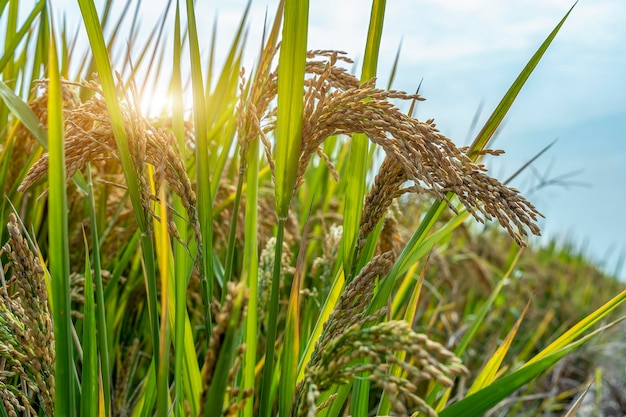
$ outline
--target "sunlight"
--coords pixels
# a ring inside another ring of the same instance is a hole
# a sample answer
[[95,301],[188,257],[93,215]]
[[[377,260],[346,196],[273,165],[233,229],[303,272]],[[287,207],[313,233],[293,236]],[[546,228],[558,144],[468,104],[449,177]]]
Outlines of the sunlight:
[[143,116],[148,118],[157,117],[170,112],[171,108],[171,100],[170,95],[165,86],[159,86],[155,89],[146,88],[140,98],[140,109]]

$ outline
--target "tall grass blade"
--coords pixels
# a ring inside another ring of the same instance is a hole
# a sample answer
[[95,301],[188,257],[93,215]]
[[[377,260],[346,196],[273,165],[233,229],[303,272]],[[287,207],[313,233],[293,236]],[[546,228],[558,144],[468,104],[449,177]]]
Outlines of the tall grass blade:
[[[151,330],[152,334],[154,367],[159,368],[158,346],[160,345],[160,333],[157,309],[156,272],[153,241],[148,229],[148,221],[143,209],[136,170],[131,155],[129,145],[117,96],[117,92],[108,55],[96,9],[93,0],[79,0],[79,4],[100,79],[115,139],[119,152],[125,179],[136,219],[141,233],[140,237],[145,278],[147,288]],[[167,393],[157,393],[162,396]]]
[[470,395],[489,385],[494,381],[502,363],[511,346],[514,339],[525,316],[528,311],[531,302],[529,302],[501,345],[496,350],[487,362],[480,373],[476,377],[473,383],[466,395]]
[[[168,325],[168,318],[170,306],[170,300],[171,296],[169,291],[171,276],[171,256],[170,241],[168,229],[169,224],[166,205],[165,190],[165,185],[161,183],[159,197],[160,204],[154,209],[158,210],[160,219],[157,223],[155,229],[155,233],[157,252],[157,259],[159,264],[161,291],[161,325],[160,332],[161,336],[159,348],[159,357],[161,358],[157,372],[157,392],[165,395],[157,396],[157,417],[166,417],[169,403],[169,369],[170,347],[170,329]],[[154,194],[155,188],[155,184],[151,180],[151,184]]]
[[[179,417],[184,416],[184,401],[185,383],[184,379],[186,295],[191,263],[185,247],[178,241],[174,239],[174,274],[175,282],[174,289],[175,297],[174,343],[174,416]],[[182,62],[181,57],[182,47],[180,21],[180,7],[177,1],[175,13],[175,23],[174,34],[172,79],[171,86],[172,108],[172,129],[180,149],[184,152],[185,146],[185,141],[181,66]],[[175,217],[174,221],[182,242],[187,242],[189,237],[188,228],[188,217],[184,214],[185,210],[180,198],[176,195],[173,205],[174,211],[181,214]],[[198,414],[198,410],[194,409],[194,415]],[[195,403],[191,397],[191,404]]]
[[578,411],[582,405],[583,401],[590,389],[593,383],[588,383],[585,389],[579,396],[564,416],[565,417],[574,417],[576,416]]
[[[247,266],[244,270],[242,279],[244,279],[249,292],[249,302],[244,324],[244,339],[246,348],[243,365],[243,390],[254,390],[255,384],[255,369],[257,353],[258,303],[258,234],[257,230],[258,210],[258,185],[259,153],[259,139],[251,141],[247,155],[248,165],[246,183],[245,229],[246,235],[244,246],[243,265]],[[254,396],[246,402],[243,412],[244,417],[253,417],[254,408]]]
[[[13,79],[16,74],[7,73],[4,71],[14,57],[17,47],[31,29],[34,21],[45,8],[46,0],[40,0],[35,5],[18,31],[14,34],[12,33],[7,35],[5,39],[5,47],[3,55],[0,58],[0,72],[4,72],[4,80]],[[15,8],[20,3],[18,2],[10,2]],[[10,25],[11,18],[9,18],[8,29],[10,29],[11,23]]]
[[301,356],[298,368],[297,383],[301,382],[304,378],[305,370],[306,366],[310,360],[314,350],[315,345],[322,333],[323,326],[329,318],[338,302],[344,287],[345,281],[344,273],[342,269],[340,269],[335,276],[331,285],[329,292],[321,309],[314,327],[309,338],[306,346]]
[[558,351],[570,344],[593,326],[599,322],[626,300],[626,289],[595,311],[573,326],[540,352],[527,362],[524,366],[528,366],[538,361],[554,352]]
[[94,197],[93,181],[92,180],[91,168],[88,164],[87,169],[88,191],[88,202],[92,240],[92,246],[93,250],[92,254],[96,295],[96,314],[97,332],[99,348],[102,380],[102,390],[104,406],[103,409],[105,416],[111,416],[111,373],[108,334],[107,323],[106,319],[104,289],[102,280],[100,251],[100,247]]
[[309,213],[302,234],[303,238],[300,244],[295,273],[292,282],[291,292],[287,312],[282,355],[282,361],[279,388],[279,415],[290,415],[290,411],[294,398],[295,390],[297,383],[297,369],[300,350],[300,295],[302,280],[305,273],[305,269],[307,245],[307,238],[309,230],[312,202],[309,207]]
[[[246,178],[245,232],[247,237],[244,242],[243,265],[248,266],[243,269],[243,274],[249,293],[249,303],[244,323],[244,339],[246,346],[243,369],[243,390],[253,390],[253,396],[247,401],[243,410],[243,416],[250,417],[254,416],[254,403],[258,394],[254,392],[256,376],[257,349],[258,311],[259,307],[258,303],[259,291],[258,279],[259,275],[258,236],[258,216],[259,184],[261,180],[259,149],[261,139],[257,137],[249,141],[246,157],[247,165]],[[268,76],[271,70],[272,52],[278,40],[284,5],[284,1],[280,1],[270,34],[260,56],[256,76],[257,81]],[[256,94],[262,94],[261,90]]]
[[482,415],[491,408],[518,389],[545,371],[561,359],[601,332],[618,322],[614,322],[577,340],[570,344],[547,354],[540,359],[526,365],[514,372],[497,380],[487,387],[449,406],[439,413],[439,417],[477,417]]
[[275,250],[270,299],[269,304],[269,312],[265,354],[261,388],[261,394],[259,416],[264,417],[272,416],[271,390],[274,379],[274,368],[275,346],[277,331],[277,323],[279,306],[279,302],[281,270],[281,264],[285,226],[285,219],[279,218]]
[[203,269],[201,273],[202,295],[205,317],[205,329],[208,338],[211,333],[212,323],[210,307],[213,296],[213,276],[214,272],[213,245],[211,179],[210,179],[208,131],[206,117],[206,108],[203,83],[194,5],[193,0],[186,0],[186,6],[188,21],[190,60],[193,95],[193,108],[194,126],[196,137],[196,171],[198,210],[202,238],[202,242],[198,242],[202,252],[202,263]]
[[[344,267],[349,281],[355,275],[354,266],[354,259],[361,217],[366,191],[366,185],[367,171],[369,167],[369,142],[367,136],[363,134],[354,134],[350,143],[346,170],[342,177],[346,187],[344,207],[342,251]],[[376,76],[379,52],[385,13],[386,0],[373,0],[372,4],[368,34],[365,50],[363,67],[360,80],[361,84]]]
[[73,360],[73,343],[71,333],[72,325],[70,315],[71,310],[69,272],[70,274],[66,186],[65,174],[64,123],[62,108],[62,95],[54,32],[52,28],[49,57],[48,117],[49,169],[48,181],[49,185],[48,208],[49,259],[52,290],[52,312],[54,320],[55,346],[55,411],[58,415],[70,417],[76,415],[75,405],[76,393],[74,382],[75,366]]
[[11,112],[34,136],[44,149],[48,150],[47,137],[47,133],[41,126],[40,121],[28,105],[18,96],[0,79],[0,97]]
[[[401,39],[392,65],[390,74],[389,79],[387,84],[387,88],[388,90],[392,89],[393,82],[394,82],[399,62],[399,60],[402,48],[403,39]],[[412,103],[416,102],[415,101],[414,99]]]
[[91,265],[88,254],[89,253],[86,235],[84,236],[86,252],[85,260],[84,309],[82,344],[83,357],[82,378],[81,411],[81,416],[88,417],[94,417],[98,416],[99,391],[98,374],[98,363],[96,329],[96,317],[94,295],[93,281],[91,271]]
[[303,95],[306,58],[309,5],[308,0],[286,0],[284,10],[284,25],[279,59],[278,80],[278,101],[276,125],[276,147],[275,151],[276,173],[275,185],[276,208],[279,219],[287,219],[295,184],[300,151],[303,109]]
[[270,298],[265,360],[261,387],[260,416],[265,417],[271,415],[272,405],[270,401],[271,388],[274,374],[274,362],[280,287],[282,249],[285,224],[289,211],[295,185],[301,145],[301,134],[302,130],[304,77],[306,64],[306,56],[309,4],[308,0],[286,0],[284,8],[284,22],[279,60],[276,130],[275,169],[275,197],[278,222],[273,279]]
[[513,83],[487,121],[471,145],[468,154],[473,160],[477,158],[480,150],[484,149],[498,128],[511,107],[521,89],[535,68],[554,39],[571,12],[576,5],[576,2],[569,10],[557,25],[540,46]]

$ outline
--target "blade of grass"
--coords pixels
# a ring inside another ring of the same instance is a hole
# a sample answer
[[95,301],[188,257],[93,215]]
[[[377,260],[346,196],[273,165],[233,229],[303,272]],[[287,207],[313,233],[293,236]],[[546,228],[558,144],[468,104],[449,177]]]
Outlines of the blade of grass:
[[311,216],[311,210],[313,201],[310,202],[308,216],[302,234],[303,238],[300,244],[295,273],[292,282],[291,293],[288,306],[287,313],[282,354],[282,363],[280,375],[279,390],[279,414],[283,416],[290,415],[291,406],[293,402],[297,381],[297,369],[300,350],[300,289],[306,261],[307,239]]
[[[229,52],[212,94],[208,92],[209,81],[207,81],[206,105],[207,117],[211,128],[210,141],[215,141],[221,148],[223,152],[213,154],[211,160],[215,168],[212,179],[212,195],[216,195],[220,180],[227,162],[231,155],[230,150],[235,137],[236,119],[231,117],[237,100],[237,94],[239,82],[239,70],[241,66],[241,52],[245,45],[245,31],[247,19],[252,2],[249,0],[243,13],[236,33],[231,44]],[[230,280],[230,270],[229,265],[232,261],[232,255],[229,263],[227,254],[225,277]],[[233,217],[238,213],[238,204],[234,204]],[[240,185],[236,188],[240,197]],[[213,58],[209,62],[212,67]],[[230,225],[236,225],[236,221]]]
[[481,371],[476,377],[473,383],[466,395],[470,395],[491,384],[496,378],[497,374],[504,359],[509,350],[511,345],[528,310],[531,302],[529,301],[522,313],[507,335],[504,341],[491,356]]
[[[244,244],[242,279],[246,281],[249,294],[249,303],[244,323],[244,340],[246,344],[246,349],[243,366],[243,391],[250,390],[254,393],[256,376],[255,369],[257,361],[258,331],[258,299],[259,295],[258,280],[259,273],[258,244],[258,215],[259,185],[262,176],[259,170],[260,160],[259,154],[260,138],[256,137],[249,141],[247,153],[245,158],[247,162],[246,175],[246,185],[245,228],[246,238]],[[281,0],[278,6],[270,34],[260,55],[254,85],[260,85],[262,80],[267,79],[271,71],[271,65],[274,49],[278,41],[279,32],[283,13],[284,1]],[[252,417],[254,413],[255,394],[246,403],[241,416]],[[262,85],[256,92],[256,94],[264,94]],[[257,97],[251,97],[252,101]]]
[[547,347],[528,361],[524,366],[528,366],[550,354],[561,349],[570,344],[577,338],[578,338],[591,327],[596,324],[614,310],[626,300],[626,289],[595,311],[573,326],[559,337]]
[[[46,0],[40,0],[35,5],[18,31],[14,34],[6,35],[4,53],[0,59],[0,72],[4,72],[14,55],[17,47],[23,39],[26,34],[32,29],[34,21],[45,8]],[[9,77],[4,80],[13,79],[15,74],[5,74],[4,73],[5,78],[8,75]],[[18,2],[11,2],[17,6]]]
[[[369,164],[369,142],[367,136],[363,134],[354,134],[350,143],[346,171],[341,175],[346,187],[344,207],[343,226],[342,253],[344,266],[349,282],[355,274],[354,267],[356,263],[354,259],[361,218],[366,190],[366,181]],[[386,0],[373,0],[371,10],[369,27],[365,50],[363,67],[360,80],[362,84],[376,76],[379,52],[385,13]]]
[[193,93],[193,108],[194,126],[196,137],[196,172],[198,212],[202,237],[202,242],[198,242],[199,249],[201,250],[203,271],[200,273],[202,297],[205,317],[205,330],[208,338],[211,334],[212,324],[210,305],[213,295],[213,280],[214,268],[213,249],[212,208],[211,183],[209,165],[209,146],[207,134],[206,105],[203,83],[194,5],[193,0],[186,0],[188,23],[191,73]]
[[306,56],[309,4],[308,0],[286,0],[284,10],[284,22],[279,60],[278,79],[278,100],[276,124],[276,146],[275,153],[276,171],[275,188],[277,216],[281,219],[286,219],[288,215],[296,179],[301,143],[304,78],[306,63]]
[[593,384],[592,382],[588,383],[585,389],[579,396],[577,399],[564,416],[565,417],[574,417],[577,415],[577,411],[579,410],[582,405],[584,399]]
[[398,66],[400,56],[402,48],[403,39],[401,38],[400,42],[397,49],[393,64],[392,65],[390,74],[387,86],[387,90],[391,90],[392,88],[393,82],[395,79],[396,74]]
[[[117,96],[117,92],[108,55],[96,9],[93,0],[79,0],[79,5],[94,57],[111,122],[116,144],[118,148],[126,182],[136,220],[141,231],[141,241],[144,275],[147,289],[153,347],[154,365],[158,370],[159,364],[159,358],[158,347],[160,343],[160,333],[157,309],[156,274],[156,269],[154,257],[154,247],[145,214],[143,209],[136,170],[130,153],[128,140]],[[159,396],[167,395],[167,393],[158,392]]]
[[49,160],[48,233],[50,245],[49,258],[53,300],[52,306],[55,340],[55,412],[59,415],[72,417],[77,414],[75,408],[76,390],[73,381],[75,366],[73,360],[73,344],[71,334],[69,264],[69,248],[65,170],[64,136],[61,87],[54,32],[52,27],[49,56],[48,119]]
[[[0,70],[2,77],[6,82],[11,90],[18,90],[17,82],[20,70],[18,60],[19,62],[19,51],[17,50],[18,44],[11,45],[15,35],[17,35],[18,6],[18,2],[10,2],[6,19],[6,26],[4,43],[5,51],[10,52],[10,57],[6,52],[0,60],[0,64],[3,64]],[[6,108],[0,106],[0,120],[6,120],[8,113]],[[24,43],[28,44],[30,37],[30,33],[22,34]],[[3,63],[5,57],[8,59]]]
[[101,270],[100,249],[95,209],[95,204],[91,168],[88,164],[87,169],[88,193],[88,202],[92,240],[92,249],[94,276],[96,287],[96,311],[97,331],[100,356],[102,383],[102,391],[104,404],[103,411],[105,416],[111,416],[111,377],[109,347],[107,326],[105,310],[105,301]]
[[[46,64],[48,61],[48,45],[50,38],[50,26],[48,10],[47,6],[42,11],[39,26],[39,30],[36,47],[35,56],[32,63],[30,78],[29,82],[24,84],[24,97],[28,96],[35,80],[42,78],[45,74]],[[65,51],[63,50],[60,76],[67,78],[67,66],[68,59]],[[62,38],[66,36],[65,28],[62,33]]]
[[261,386],[261,399],[259,413],[260,417],[267,417],[272,415],[272,405],[270,401],[272,384],[274,379],[274,366],[275,346],[277,330],[277,320],[279,305],[279,293],[281,270],[281,264],[285,225],[285,219],[279,218],[278,223],[274,261],[269,308],[269,312],[264,365]]
[[477,158],[480,150],[484,149],[500,125],[516,98],[519,92],[537,65],[576,5],[577,1],[569,10],[553,30],[544,41],[539,48],[531,58],[502,99],[473,142],[468,152],[468,156],[473,160]]
[[[190,261],[185,248],[181,243],[175,240],[174,245],[175,310],[174,331],[174,416],[179,417],[184,416],[184,387],[185,331],[186,294],[190,272]],[[180,24],[180,7],[177,1],[175,13],[173,64],[173,70],[171,87],[172,105],[172,129],[182,152],[185,148],[185,141],[181,66],[182,62],[181,58],[182,46]],[[188,218],[185,214],[185,209],[181,201],[180,197],[176,196],[173,203],[174,211],[182,215],[175,217],[174,221],[182,242],[187,242],[189,238],[188,227]],[[198,410],[193,408],[193,415],[198,415]],[[192,397],[190,404],[195,404]]]
[[308,341],[303,353],[302,353],[298,367],[297,383],[301,382],[304,378],[305,369],[313,353],[315,346],[315,344],[321,335],[324,325],[332,313],[342,293],[345,281],[343,270],[341,268],[335,276],[327,297],[318,316],[315,326]]
[[439,417],[477,417],[482,415],[491,408],[518,389],[545,371],[565,356],[581,346],[589,340],[616,323],[616,321],[555,351],[553,351],[534,362],[526,365],[511,374],[499,379],[487,387],[451,405],[439,413]]
[[47,138],[47,134],[44,128],[43,129],[38,118],[28,105],[18,96],[0,79],[0,97],[4,102],[7,107],[16,118],[29,130],[44,149],[48,150]]
[[82,377],[81,416],[88,417],[94,417],[98,416],[98,394],[99,390],[98,375],[98,363],[96,335],[96,323],[93,281],[91,271],[91,264],[89,258],[89,249],[86,236],[83,231],[85,246],[85,272],[84,295],[84,312],[82,342],[83,358]]
[[[255,369],[257,353],[258,323],[258,231],[257,223],[258,217],[258,185],[259,153],[259,139],[251,141],[247,155],[248,166],[246,184],[245,230],[246,236],[244,247],[243,265],[245,266],[242,279],[245,279],[249,293],[249,303],[244,323],[245,340],[246,348],[243,365],[244,379],[243,390],[254,390],[255,382]],[[243,415],[247,417],[252,417],[254,410],[254,396],[246,402]]]
[[[506,271],[483,305],[479,309],[467,330],[459,342],[454,352],[457,357],[461,357],[465,352],[470,343],[474,338],[485,321],[488,312],[492,307],[507,281],[514,270],[524,250],[516,246],[512,246],[512,253],[509,257],[509,261],[506,267]],[[434,403],[436,398],[440,396],[439,402],[437,408],[440,411],[445,405],[452,392],[452,388],[445,389],[443,395],[440,395],[440,387],[434,384],[429,387],[427,399],[427,403]]]
[[535,328],[533,333],[530,338],[525,344],[524,346],[517,355],[519,360],[526,361],[531,353],[535,350],[541,337],[548,331],[550,324],[554,318],[555,314],[555,308],[550,308],[545,314],[541,321]]
[[[157,398],[157,417],[166,417],[170,398],[168,386],[169,382],[170,333],[170,329],[168,325],[168,320],[170,300],[169,284],[171,273],[170,269],[171,263],[170,239],[168,229],[169,224],[166,205],[165,188],[165,184],[160,184],[159,199],[158,207],[154,207],[159,213],[159,220],[156,225],[155,232],[157,260],[159,265],[161,288],[161,321],[159,353],[160,360],[157,375],[157,392],[166,394]],[[151,186],[153,194],[156,192],[156,186],[151,178]]]
[[274,362],[279,304],[282,250],[285,224],[289,211],[295,184],[300,153],[303,109],[304,74],[305,73],[309,4],[308,0],[286,0],[284,8],[284,21],[279,59],[276,131],[275,167],[276,171],[275,184],[275,198],[278,223],[275,251],[275,258],[270,299],[265,358],[261,388],[261,395],[259,412],[261,417],[266,417],[272,414],[272,405],[270,401],[274,370]]

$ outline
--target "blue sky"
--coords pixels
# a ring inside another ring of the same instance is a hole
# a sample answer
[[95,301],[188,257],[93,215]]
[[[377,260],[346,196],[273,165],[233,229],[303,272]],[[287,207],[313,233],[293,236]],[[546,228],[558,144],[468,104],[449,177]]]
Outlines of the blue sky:
[[[577,5],[550,48],[518,97],[493,147],[505,150],[507,154],[489,161],[488,166],[503,180],[557,137],[557,142],[534,166],[550,180],[574,172],[579,173],[569,179],[569,186],[552,186],[533,191],[537,183],[530,171],[512,184],[528,195],[546,217],[541,224],[544,236],[570,240],[576,247],[583,248],[610,272],[615,272],[620,254],[626,256],[626,175],[622,168],[626,163],[626,12],[626,2],[622,0],[582,0]],[[413,92],[423,78],[421,93],[427,100],[419,105],[417,117],[423,119],[434,118],[441,131],[460,145],[468,144],[468,132],[477,109],[482,105],[478,126],[482,125],[519,72],[541,43],[573,4],[572,0],[477,0],[459,1],[423,0],[388,0],[379,65],[380,85],[386,85],[392,62],[402,39],[402,50],[394,88]],[[309,49],[340,49],[361,62],[369,19],[369,2],[361,0],[310,0]],[[219,18],[217,55],[223,57],[247,2],[239,0],[198,1],[197,6],[201,42],[207,51],[216,10]],[[272,17],[278,1],[255,0],[250,14],[248,68],[258,50],[266,9]],[[141,15],[142,25],[151,28],[166,4],[165,0],[145,2]],[[78,19],[78,7],[73,0],[55,0],[52,6]],[[626,280],[626,266],[619,274]]]

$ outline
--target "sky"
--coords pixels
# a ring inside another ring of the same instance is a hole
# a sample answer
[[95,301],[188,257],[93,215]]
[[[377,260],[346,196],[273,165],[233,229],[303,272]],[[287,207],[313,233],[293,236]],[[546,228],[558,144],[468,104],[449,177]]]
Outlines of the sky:
[[[541,223],[544,242],[551,238],[567,241],[585,252],[608,272],[616,272],[626,281],[626,266],[620,268],[620,259],[626,255],[626,175],[622,167],[626,165],[626,11],[625,0],[580,0],[513,105],[492,147],[505,150],[506,154],[486,161],[492,173],[503,180],[555,139],[557,143],[512,183],[528,197],[546,217]],[[477,113],[478,128],[485,122],[510,85],[542,42],[574,3],[570,0],[474,0],[460,1],[424,0],[388,0],[378,70],[380,86],[386,86],[397,49],[402,45],[398,68],[392,88],[413,92],[422,81],[420,92],[427,100],[420,103],[416,115],[421,120],[433,118],[441,131],[459,145],[467,145],[478,131],[470,128]],[[370,3],[363,0],[310,0],[309,49],[340,49],[361,63],[368,29]],[[247,1],[238,0],[198,1],[196,13],[199,24],[201,48],[207,53],[216,12],[218,17],[217,57],[224,57]],[[273,18],[277,1],[253,0],[249,20],[247,68],[251,68],[259,47],[266,12]],[[144,4],[140,12],[142,26],[152,27],[168,1],[152,0]],[[58,14],[65,13],[69,22],[80,20],[76,1],[55,0],[51,3]]]

